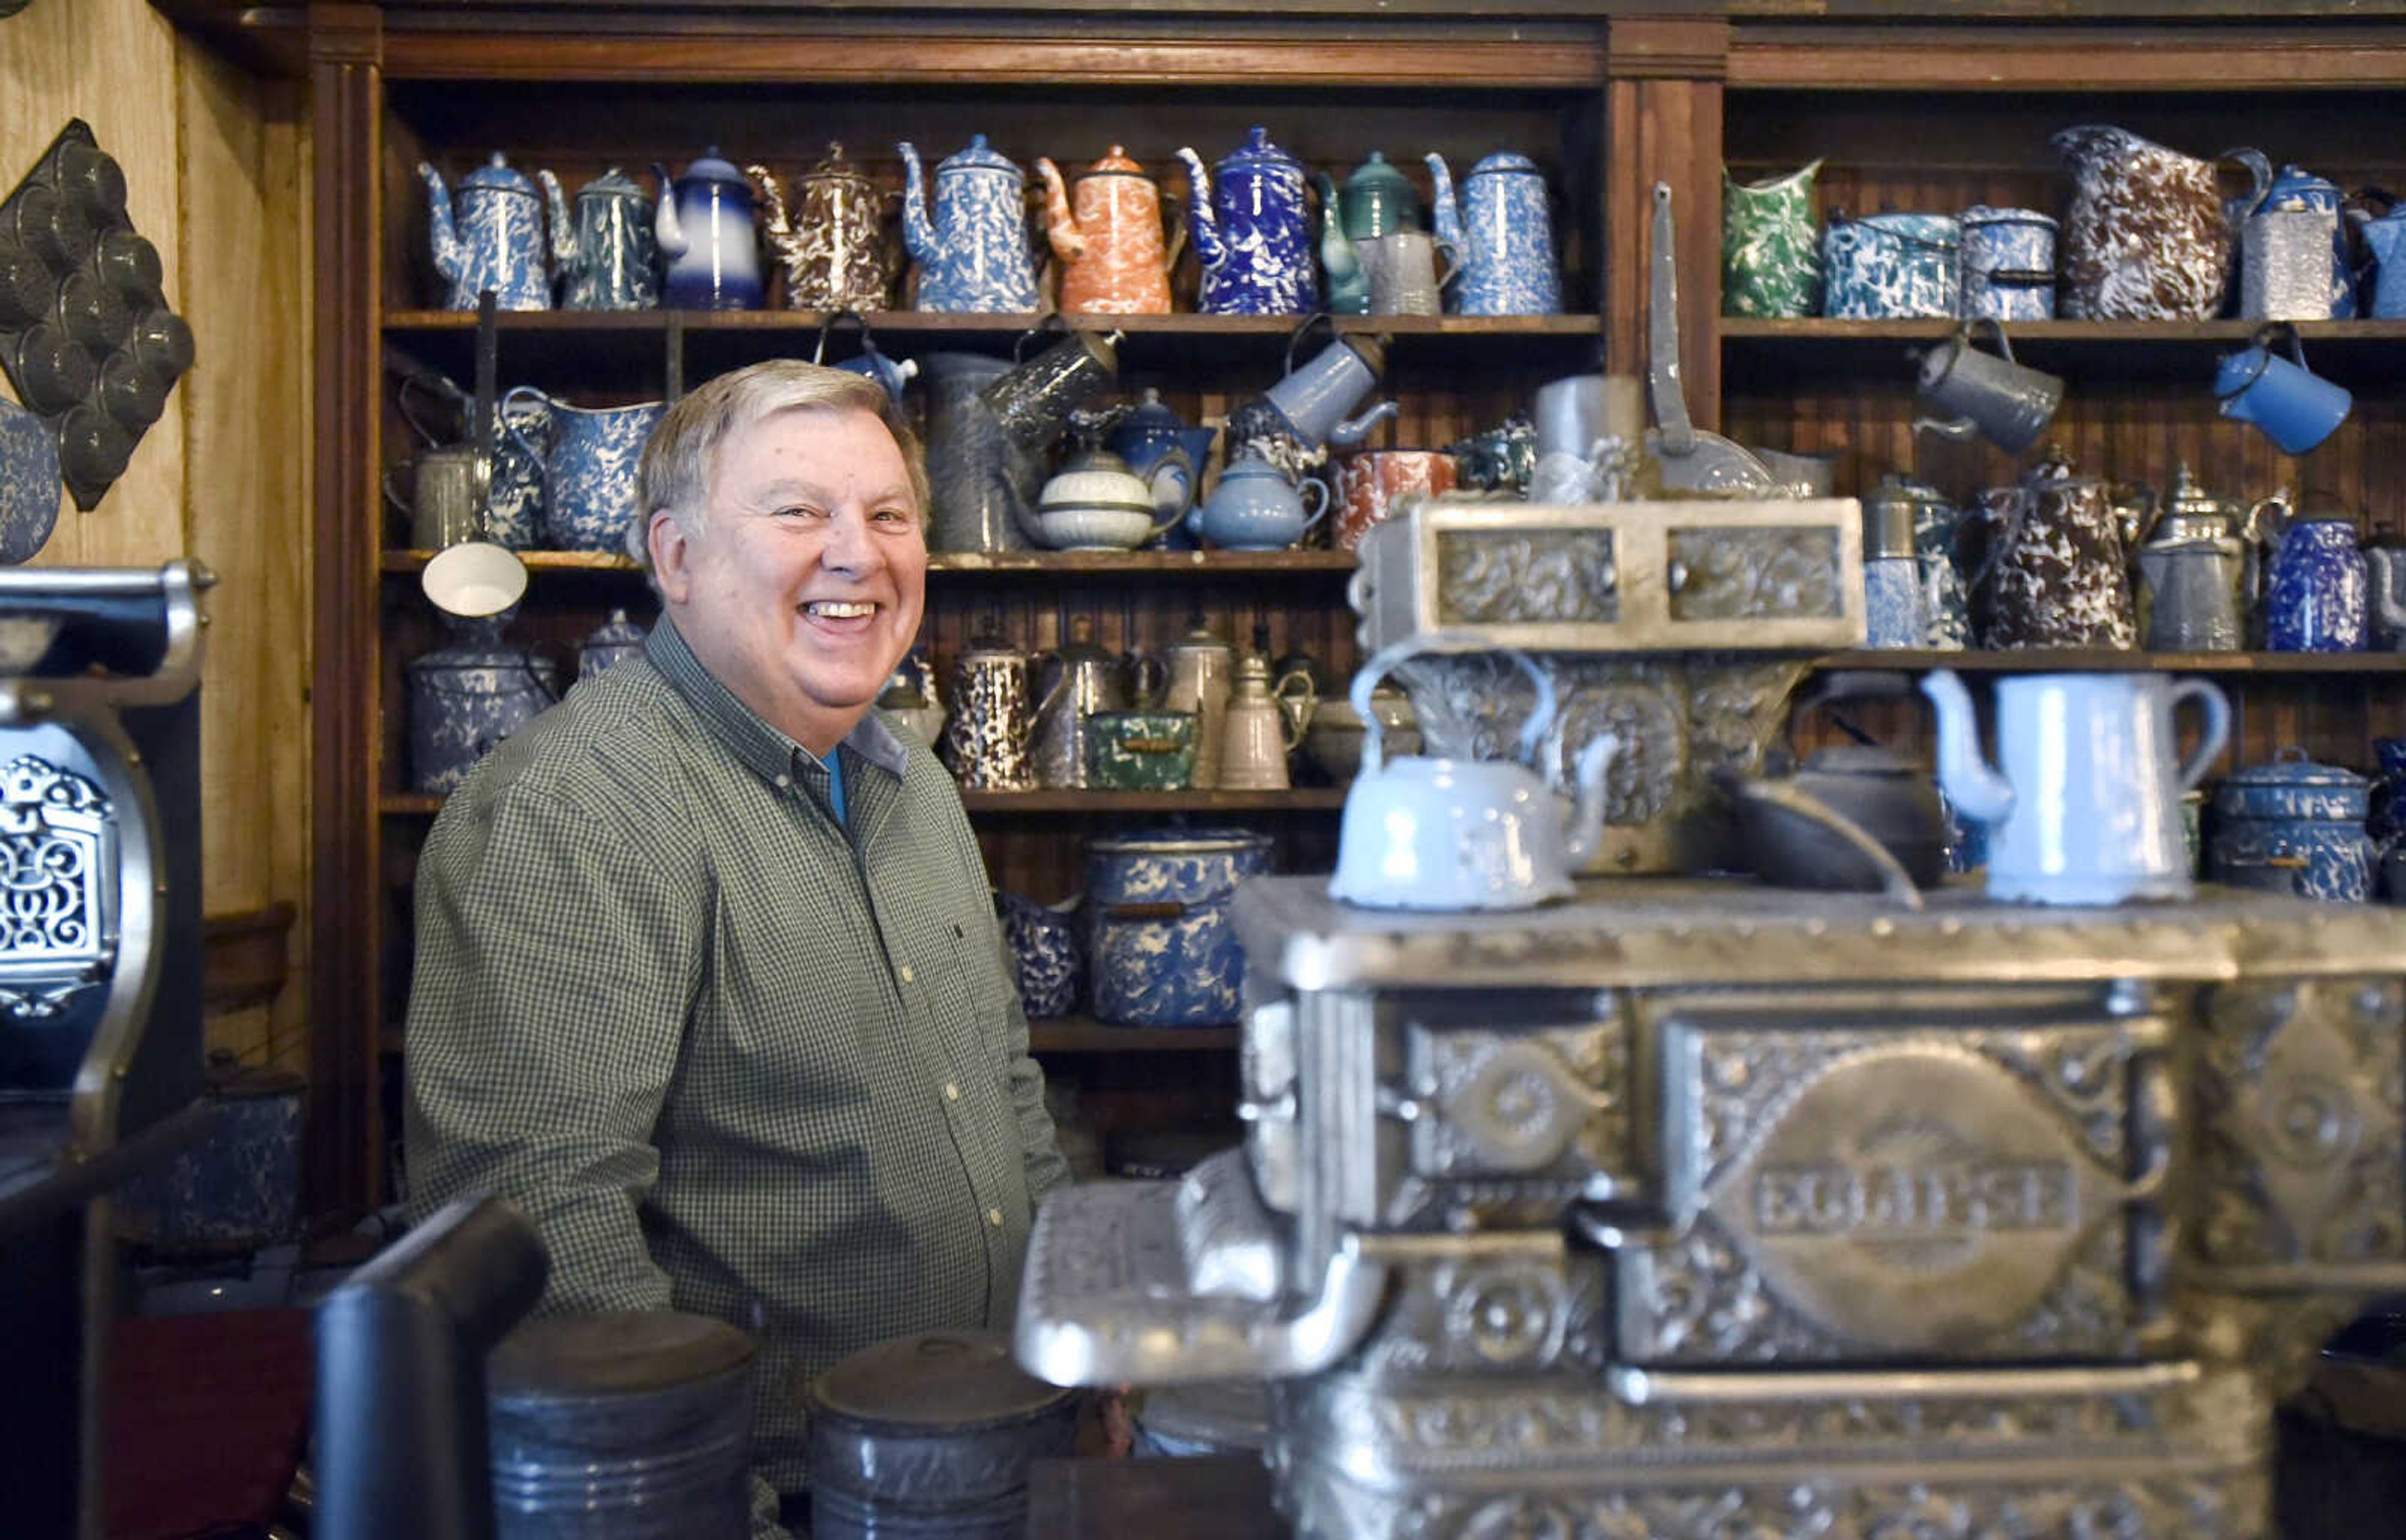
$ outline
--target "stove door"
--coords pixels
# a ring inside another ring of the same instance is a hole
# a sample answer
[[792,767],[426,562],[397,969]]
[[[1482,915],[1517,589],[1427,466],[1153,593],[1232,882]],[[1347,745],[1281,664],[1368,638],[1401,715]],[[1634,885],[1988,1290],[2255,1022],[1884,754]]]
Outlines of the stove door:
[[2160,1191],[2170,1151],[2163,1055],[2172,1023],[2104,990],[2048,987],[1657,994],[1635,998],[1640,1035],[1659,1051],[1659,1128],[1671,1225],[1617,1250],[1617,1336],[1622,1362],[1655,1365],[1924,1361],[1976,1363],[2135,1359],[2162,1309]]

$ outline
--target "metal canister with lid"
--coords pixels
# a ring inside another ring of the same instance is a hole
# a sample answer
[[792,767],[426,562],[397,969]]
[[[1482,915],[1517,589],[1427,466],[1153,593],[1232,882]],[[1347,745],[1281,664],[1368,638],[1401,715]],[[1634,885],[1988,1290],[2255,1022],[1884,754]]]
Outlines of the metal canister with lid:
[[2331,901],[2363,902],[2370,897],[2373,845],[2365,827],[2370,809],[2371,784],[2344,769],[2314,763],[2294,745],[2271,762],[2244,768],[2223,782],[2215,798],[2208,856],[2208,878],[2218,883]]
[[1873,648],[1918,648],[1925,645],[1927,628],[1920,566],[1916,550],[1914,507],[1909,500],[1895,497],[1866,499],[1861,506],[1866,629],[1866,645]]
[[754,1342],[745,1333],[705,1316],[665,1310],[544,1318],[518,1327],[493,1350],[487,1370],[490,1464],[496,1534],[500,1540],[661,1540],[748,1533]]
[[1097,1018],[1108,1024],[1133,1026],[1221,1025],[1239,1020],[1244,957],[1229,920],[1229,903],[1240,880],[1270,870],[1270,837],[1235,827],[1139,831],[1090,841],[1086,879],[1093,1003]]
[[805,1393],[810,1420],[809,1452],[813,1540],[1018,1540],[1026,1528],[1026,1471],[1035,1460],[1068,1455],[1074,1445],[1079,1393],[1037,1380],[1015,1366],[1004,1335],[976,1331],[933,1331],[899,1337],[859,1350],[812,1380]]

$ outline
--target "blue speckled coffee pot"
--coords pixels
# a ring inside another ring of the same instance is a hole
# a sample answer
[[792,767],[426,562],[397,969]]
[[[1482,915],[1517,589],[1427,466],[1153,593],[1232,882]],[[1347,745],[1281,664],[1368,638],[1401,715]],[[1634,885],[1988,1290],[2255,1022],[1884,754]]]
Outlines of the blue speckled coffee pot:
[[432,259],[436,269],[447,282],[446,307],[457,310],[475,310],[482,290],[492,290],[500,309],[524,311],[550,308],[552,282],[544,229],[545,205],[534,182],[509,165],[504,155],[496,150],[485,164],[460,180],[456,199],[432,165],[421,161],[415,168],[427,188]]
[[[2369,626],[2370,577],[2353,514],[2328,508],[2274,519],[2264,530],[2268,538],[2260,614],[2266,648],[2277,652],[2354,652],[2365,648]],[[2281,506],[2274,499],[2257,505],[2258,515]]]
[[1301,162],[1270,141],[1264,128],[1250,128],[1246,142],[1217,162],[1217,188],[1193,148],[1181,148],[1176,153],[1187,170],[1189,227],[1203,269],[1197,313],[1215,315],[1308,315],[1320,307]]
[[409,706],[409,759],[412,789],[423,794],[446,795],[455,790],[486,755],[555,701],[559,694],[558,670],[547,658],[502,643],[504,615],[453,622],[457,640],[411,661],[407,666]]
[[672,179],[664,167],[655,167],[664,191],[654,217],[654,234],[659,252],[667,261],[663,303],[670,308],[722,311],[761,308],[765,291],[756,222],[754,189],[741,171],[713,148],[688,163],[683,175]]
[[660,295],[655,204],[638,182],[613,165],[576,192],[573,217],[559,181],[547,171],[537,172],[547,194],[553,223],[553,259],[561,277],[560,308],[581,311],[626,311],[656,308]]
[[922,162],[914,145],[906,141],[896,146],[905,167],[906,187],[902,208],[905,243],[920,272],[915,308],[930,313],[1025,313],[1040,307],[1027,227],[1025,172],[1016,164],[989,147],[984,134],[975,134],[969,147],[945,159],[936,168],[932,219]]
[[2274,761],[2243,769],[2225,781],[2215,797],[2206,870],[2211,881],[2328,901],[2363,902],[2371,896],[2373,842],[2366,828],[2371,795],[2368,781],[2342,769],[2314,763],[2296,747],[2285,749]]
[[578,647],[576,677],[581,683],[644,651],[648,629],[633,622],[625,608],[613,609],[606,622],[584,638]]
[[1240,829],[1153,829],[1093,841],[1089,846],[1086,888],[1094,1013],[1103,1023],[1132,1026],[1191,1026],[1230,1024],[1239,1020],[1244,956],[1229,917],[1229,902],[1238,881],[1271,870],[1270,837]]
[[1495,153],[1479,160],[1464,181],[1458,205],[1449,167],[1441,155],[1432,150],[1423,158],[1435,179],[1433,203],[1437,236],[1458,251],[1461,267],[1452,293],[1452,308],[1461,315],[1557,315],[1562,309],[1561,283],[1546,187],[1537,167],[1525,155]]

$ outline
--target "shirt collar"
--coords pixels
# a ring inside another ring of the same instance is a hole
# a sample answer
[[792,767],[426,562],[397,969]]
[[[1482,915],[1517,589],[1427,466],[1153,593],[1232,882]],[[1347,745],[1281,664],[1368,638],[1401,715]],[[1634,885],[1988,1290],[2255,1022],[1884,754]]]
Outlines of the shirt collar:
[[[701,718],[707,729],[743,765],[771,783],[795,774],[800,767],[817,767],[821,761],[805,748],[760,718],[697,659],[669,616],[663,615],[651,629],[645,643],[646,657]],[[899,778],[907,769],[909,750],[873,710],[866,713],[843,741],[860,758]]]

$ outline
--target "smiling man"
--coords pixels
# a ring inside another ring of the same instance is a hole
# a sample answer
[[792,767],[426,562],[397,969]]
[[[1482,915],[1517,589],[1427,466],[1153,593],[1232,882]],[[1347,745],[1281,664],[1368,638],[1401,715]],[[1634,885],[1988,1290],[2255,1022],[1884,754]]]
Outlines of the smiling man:
[[777,1535],[776,1512],[799,1515],[806,1471],[800,1381],[867,1344],[932,1327],[1009,1327],[1032,1207],[1065,1174],[989,901],[980,855],[947,772],[870,707],[917,631],[924,604],[926,477],[881,389],[849,373],[778,360],[715,379],[673,406],[645,449],[638,528],[630,536],[664,603],[644,653],[586,683],[485,760],[438,817],[418,865],[418,948],[407,1026],[407,1156],[415,1214],[468,1193],[504,1194],[530,1212],[552,1252],[545,1311],[678,1308],[719,1317],[757,1335],[755,1535]]

